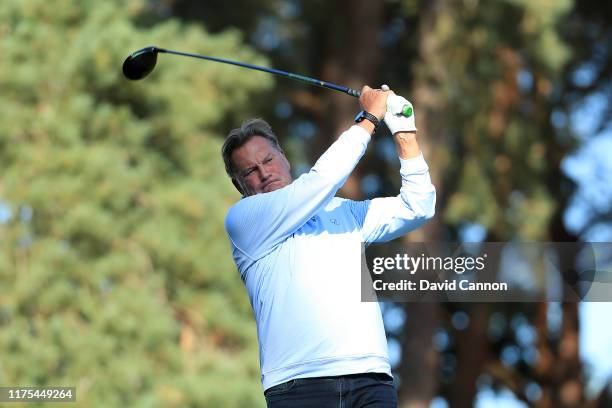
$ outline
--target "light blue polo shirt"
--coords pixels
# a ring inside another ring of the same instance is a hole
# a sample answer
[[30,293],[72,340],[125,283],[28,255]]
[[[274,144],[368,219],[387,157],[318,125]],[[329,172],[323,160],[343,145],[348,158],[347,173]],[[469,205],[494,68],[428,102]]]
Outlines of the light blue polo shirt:
[[389,241],[417,228],[434,215],[435,189],[431,182],[427,165],[422,156],[400,161],[401,188],[399,196],[356,201],[333,197],[344,183],[366,150],[370,135],[359,126],[352,126],[335,141],[310,170],[282,189],[243,198],[228,210],[225,224],[232,248],[233,257],[249,295],[257,325],[263,390],[292,379],[374,372],[391,374],[385,333],[379,305],[374,302],[360,302],[361,243]]

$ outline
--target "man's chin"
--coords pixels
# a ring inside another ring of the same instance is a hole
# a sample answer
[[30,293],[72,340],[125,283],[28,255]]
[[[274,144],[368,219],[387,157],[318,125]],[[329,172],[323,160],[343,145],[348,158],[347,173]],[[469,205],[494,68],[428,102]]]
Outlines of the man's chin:
[[284,185],[282,182],[283,181],[274,181],[268,184],[264,187],[262,192],[267,193],[267,192],[271,192],[279,189],[285,186]]

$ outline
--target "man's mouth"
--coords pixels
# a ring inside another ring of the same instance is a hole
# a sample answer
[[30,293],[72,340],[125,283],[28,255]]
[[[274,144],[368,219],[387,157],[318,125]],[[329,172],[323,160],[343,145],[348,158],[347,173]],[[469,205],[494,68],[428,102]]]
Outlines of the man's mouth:
[[266,191],[272,184],[279,182],[279,180],[273,180],[268,182],[263,185],[262,190]]

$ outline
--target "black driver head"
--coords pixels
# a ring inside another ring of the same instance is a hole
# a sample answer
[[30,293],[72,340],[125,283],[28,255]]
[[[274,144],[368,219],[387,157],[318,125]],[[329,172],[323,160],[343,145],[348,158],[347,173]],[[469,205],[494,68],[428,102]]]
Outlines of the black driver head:
[[161,50],[154,46],[150,46],[134,52],[125,59],[122,69],[124,74],[129,80],[138,80],[147,76],[155,67],[157,59],[157,54]]

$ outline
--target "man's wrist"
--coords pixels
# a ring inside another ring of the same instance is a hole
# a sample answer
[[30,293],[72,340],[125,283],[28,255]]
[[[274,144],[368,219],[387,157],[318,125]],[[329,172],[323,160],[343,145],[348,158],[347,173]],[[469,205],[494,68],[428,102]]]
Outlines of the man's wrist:
[[372,135],[376,128],[373,123],[368,120],[364,120],[356,124],[356,126],[359,126],[371,135]]
[[366,110],[363,110],[359,112],[355,118],[355,123],[360,123],[367,120],[367,121],[371,122],[374,126],[374,128],[377,128],[380,124],[380,120],[375,115],[371,113]]
[[371,110],[373,111],[367,111],[370,113],[374,116],[376,117],[379,122],[379,123],[383,121],[386,112],[382,112],[382,113]]
[[396,142],[411,142],[416,141],[416,131],[401,131],[403,132],[398,132],[393,135]]
[[417,142],[416,136],[416,132],[409,131],[411,132],[398,132],[393,135],[396,145],[399,157],[403,159],[409,159],[417,156],[421,154],[420,148]]

